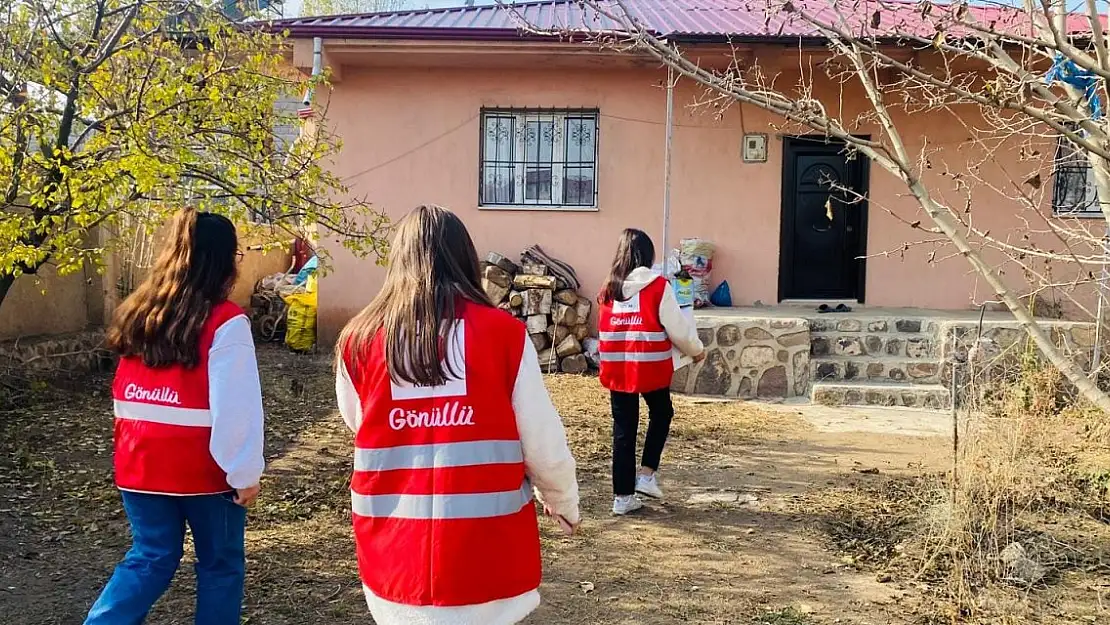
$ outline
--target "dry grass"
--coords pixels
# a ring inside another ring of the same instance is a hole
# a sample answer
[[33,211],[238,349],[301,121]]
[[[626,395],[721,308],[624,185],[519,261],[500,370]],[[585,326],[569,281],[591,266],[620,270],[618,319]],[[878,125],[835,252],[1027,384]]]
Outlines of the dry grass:
[[1013,383],[1000,387],[978,417],[969,423],[958,453],[955,473],[936,487],[935,500],[922,519],[924,541],[919,545],[924,561],[920,573],[936,579],[949,599],[948,615],[990,615],[1003,605],[1011,618],[1036,617],[1041,606],[1037,601],[1021,601],[1026,609],[1014,608],[1015,598],[1031,591],[1068,583],[1071,574],[1110,578],[1110,533],[1106,476],[1110,474],[1110,438],[1103,427],[1091,427],[1094,416],[1070,394],[1056,369],[1039,367],[1027,360]]
[[[695,441],[702,446],[725,446],[742,444],[770,436],[790,437],[808,429],[803,423],[781,411],[770,411],[751,404],[675,396],[676,416],[670,434],[673,440]],[[574,376],[549,377],[549,387],[565,424],[569,441],[580,463],[608,463],[611,453],[611,424],[607,417],[609,406],[608,395],[595,378]]]
[[1043,623],[1110,622],[1110,449],[1110,432],[1105,415],[1084,408],[1068,391],[1058,372],[1025,363],[1009,383],[968,395],[987,398],[973,419],[965,419],[955,470],[918,478],[888,480],[869,487],[809,493],[799,505],[824,511],[824,529],[834,545],[857,565],[877,572],[881,578],[917,583],[923,592],[916,605],[926,623],[1005,623],[1009,625]]
[[[650,625],[677,623],[817,623],[810,610],[861,616],[858,622],[879,625],[891,622],[874,604],[878,585],[845,570],[808,535],[808,516],[784,514],[773,491],[779,486],[794,491],[837,478],[834,464],[813,460],[825,452],[802,440],[812,432],[792,415],[751,405],[678,399],[674,435],[665,457],[664,482],[670,497],[633,520],[609,517],[609,420],[607,396],[594,379],[559,376],[547,382],[566,423],[572,448],[578,459],[586,523],[576,539],[563,539],[553,527],[543,526],[545,560],[544,605],[529,622],[562,625],[634,622]],[[48,386],[20,408],[0,415],[0,435],[5,451],[0,460],[0,596],[7,625],[65,625],[79,622],[128,543],[126,523],[110,478],[111,412],[107,376],[92,376],[69,386]],[[350,436],[334,412],[331,372],[325,356],[298,356],[264,347],[260,356],[266,408],[268,473],[248,527],[248,575],[244,622],[267,625],[368,623],[358,581],[349,521]],[[172,589],[154,609],[150,624],[191,623],[193,578],[188,554]],[[688,503],[691,496],[709,493],[757,493],[759,502]]]
[[[1106,514],[1105,432],[1102,418],[1051,403],[1032,411],[1044,392],[1013,391],[1022,420],[1001,414],[968,434],[958,505],[952,507],[941,466],[920,464],[945,442],[880,435],[821,434],[789,412],[748,404],[677,398],[673,437],[665,453],[663,479],[668,498],[634,519],[609,517],[610,422],[607,396],[594,379],[559,376],[547,380],[579,465],[585,522],[580,536],[569,541],[544,525],[544,604],[529,623],[550,625],[665,624],[669,623],[803,625],[842,623],[881,625],[974,621],[1011,624],[1109,622],[1110,583],[1098,551],[1110,544]],[[30,404],[0,415],[0,604],[6,625],[65,625],[79,621],[128,543],[126,523],[110,480],[111,419],[106,376],[94,376],[68,386],[40,387]],[[250,516],[245,622],[257,625],[368,624],[357,576],[348,509],[350,437],[334,411],[331,371],[324,355],[302,357],[266,347],[261,358],[266,404],[269,466],[262,497]],[[1044,582],[1028,589],[1006,585],[994,557],[1012,539],[1054,571]],[[154,625],[191,623],[193,571],[186,561],[175,584],[149,619]],[[704,495],[745,495],[744,499],[699,501]],[[949,592],[962,583],[967,593]]]

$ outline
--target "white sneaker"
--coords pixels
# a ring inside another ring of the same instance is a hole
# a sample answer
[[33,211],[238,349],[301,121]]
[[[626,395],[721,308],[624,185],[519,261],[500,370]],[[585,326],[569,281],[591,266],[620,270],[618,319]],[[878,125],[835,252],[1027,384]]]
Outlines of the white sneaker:
[[629,495],[625,496],[615,496],[613,506],[613,515],[623,516],[643,508],[644,504],[639,498],[634,495]]
[[650,475],[638,475],[635,489],[637,493],[656,499],[662,499],[663,493],[658,483],[656,474]]

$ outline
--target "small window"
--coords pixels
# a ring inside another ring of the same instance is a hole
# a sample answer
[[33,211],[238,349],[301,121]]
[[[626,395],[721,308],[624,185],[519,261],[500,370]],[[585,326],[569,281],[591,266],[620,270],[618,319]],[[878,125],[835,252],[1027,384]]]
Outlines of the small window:
[[594,111],[491,110],[482,111],[480,152],[479,201],[482,207],[593,209],[597,204],[597,156],[598,112]]
[[1054,167],[1053,208],[1054,214],[1064,216],[1085,216],[1090,215],[1101,216],[1093,173],[1087,154],[1076,146],[1066,136],[1059,136]]

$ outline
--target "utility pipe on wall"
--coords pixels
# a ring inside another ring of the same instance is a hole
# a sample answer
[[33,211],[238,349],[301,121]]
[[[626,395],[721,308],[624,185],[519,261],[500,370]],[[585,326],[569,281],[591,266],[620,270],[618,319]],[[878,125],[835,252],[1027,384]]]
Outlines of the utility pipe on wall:
[[666,275],[667,266],[670,217],[671,199],[671,185],[672,151],[674,124],[674,69],[668,66],[668,72],[666,92],[666,108],[664,166],[664,188],[662,237],[660,250],[661,260],[664,275]]
[[[323,39],[319,37],[313,37],[313,64],[311,77],[315,78],[321,74],[322,70],[322,61]],[[311,105],[314,94],[314,88],[310,85],[306,90],[302,100],[303,106],[307,107]]]

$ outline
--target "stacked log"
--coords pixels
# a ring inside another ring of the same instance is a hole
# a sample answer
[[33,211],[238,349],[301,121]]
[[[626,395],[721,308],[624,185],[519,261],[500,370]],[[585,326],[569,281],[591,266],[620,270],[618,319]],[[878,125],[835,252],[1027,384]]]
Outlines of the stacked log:
[[524,262],[518,264],[498,253],[491,253],[482,264],[482,286],[493,303],[523,321],[530,339],[538,352],[541,368],[546,372],[584,373],[589,367],[583,348],[583,341],[589,337],[590,300],[580,295],[562,275],[553,275],[547,265],[537,262],[530,256],[524,256]]

